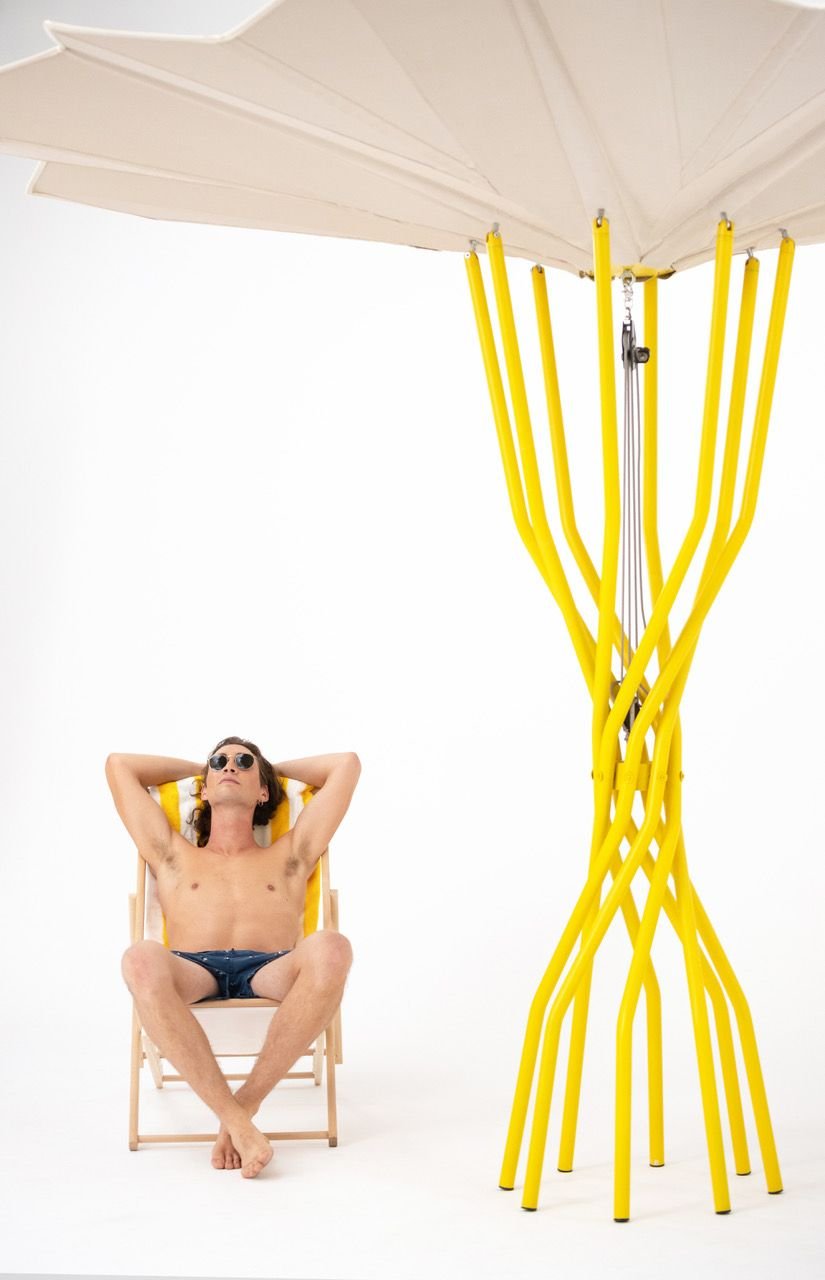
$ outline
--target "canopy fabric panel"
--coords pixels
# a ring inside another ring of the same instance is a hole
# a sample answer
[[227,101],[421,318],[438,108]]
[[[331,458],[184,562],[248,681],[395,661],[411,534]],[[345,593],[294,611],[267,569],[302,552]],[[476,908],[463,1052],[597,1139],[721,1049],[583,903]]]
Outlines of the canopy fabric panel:
[[125,33],[46,23],[57,48],[0,69],[0,151],[41,159],[30,192],[153,218],[307,233],[462,251],[500,222],[509,253],[582,272],[592,269],[591,223],[599,208],[610,218],[614,263],[676,270],[712,258],[716,222],[723,211],[736,223],[736,249],[776,245],[782,227],[799,243],[825,240],[825,13],[769,0],[576,0],[279,0],[227,35],[191,38]]

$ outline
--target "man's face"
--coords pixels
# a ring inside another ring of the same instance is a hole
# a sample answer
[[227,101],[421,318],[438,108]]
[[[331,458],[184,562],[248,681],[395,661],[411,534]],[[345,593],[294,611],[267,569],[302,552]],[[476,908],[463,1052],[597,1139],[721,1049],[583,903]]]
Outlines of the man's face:
[[[217,749],[214,755],[225,757],[224,765],[217,770],[208,765],[201,792],[202,799],[207,800],[213,809],[217,806],[254,807],[268,798],[268,789],[261,779],[257,758],[240,743],[227,743]],[[253,765],[248,768],[241,768],[236,761],[236,755],[253,755]]]

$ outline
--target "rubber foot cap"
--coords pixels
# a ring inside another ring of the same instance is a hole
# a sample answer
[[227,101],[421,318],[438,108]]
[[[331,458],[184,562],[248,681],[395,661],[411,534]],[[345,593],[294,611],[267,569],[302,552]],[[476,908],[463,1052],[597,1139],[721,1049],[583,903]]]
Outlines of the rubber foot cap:
[[746,1176],[750,1176],[751,1172],[751,1170],[745,1170],[747,1171],[738,1172],[737,1170],[737,1176],[741,1176],[742,1177]]
[[729,1209],[725,1210],[718,1210],[716,1211],[717,1215],[722,1216],[729,1214],[732,1211]]
[[566,1169],[559,1167],[558,1172],[566,1174],[571,1173],[572,1173],[572,1168]]
[[614,1218],[614,1222],[620,1223],[624,1223],[629,1221],[629,1218],[625,1217],[626,1218]]
[[664,1161],[660,1162],[650,1162],[650,1167],[657,1168],[664,1167]]
[[499,1189],[507,1191],[512,1191],[514,1188],[511,1186],[506,1186],[502,1184],[499,1184]]
[[527,1212],[536,1212],[536,1208],[522,1205],[522,1209]]
[[769,1191],[769,1194],[774,1195],[782,1194],[783,1188],[779,1188],[778,1190],[774,1191]]

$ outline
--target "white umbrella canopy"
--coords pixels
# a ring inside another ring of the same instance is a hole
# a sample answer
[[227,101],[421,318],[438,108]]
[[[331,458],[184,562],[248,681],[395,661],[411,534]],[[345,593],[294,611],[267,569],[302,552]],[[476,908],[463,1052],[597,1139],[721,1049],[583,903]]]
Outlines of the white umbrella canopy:
[[46,23],[59,47],[0,69],[0,151],[41,159],[30,192],[154,218],[356,238],[462,252],[498,221],[509,253],[576,271],[591,270],[591,219],[603,208],[610,220],[614,264],[670,271],[713,257],[715,225],[723,211],[736,223],[736,248],[774,246],[783,227],[799,243],[825,240],[825,13],[775,0],[576,0],[278,0],[227,35],[191,38],[127,33]]

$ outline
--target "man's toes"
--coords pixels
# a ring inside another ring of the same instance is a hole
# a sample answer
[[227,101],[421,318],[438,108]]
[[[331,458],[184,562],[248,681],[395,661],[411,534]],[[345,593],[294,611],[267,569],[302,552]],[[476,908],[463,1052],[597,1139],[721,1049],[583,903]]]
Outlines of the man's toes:
[[273,1153],[271,1147],[258,1152],[250,1159],[247,1164],[242,1165],[242,1176],[248,1178],[253,1178],[257,1176],[267,1164],[271,1161]]
[[211,1161],[213,1167],[221,1170],[237,1168],[239,1166],[235,1163],[237,1156],[235,1150],[227,1136],[222,1135],[218,1140],[213,1149]]

